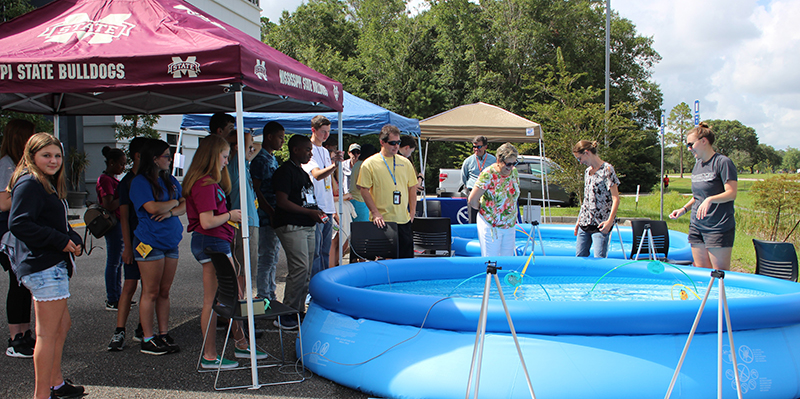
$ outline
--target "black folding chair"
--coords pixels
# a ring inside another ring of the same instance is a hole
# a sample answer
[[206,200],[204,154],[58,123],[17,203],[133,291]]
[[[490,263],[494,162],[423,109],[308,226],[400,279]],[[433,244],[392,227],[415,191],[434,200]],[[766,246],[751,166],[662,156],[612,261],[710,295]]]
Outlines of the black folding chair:
[[648,259],[661,259],[667,263],[692,265],[692,261],[674,261],[668,259],[669,243],[669,230],[665,221],[651,220],[631,220],[633,237],[632,244],[632,249],[630,259],[634,260],[638,260],[641,254],[647,254]]
[[[231,336],[231,331],[234,321],[246,321],[248,316],[242,315],[239,300],[238,276],[226,254],[206,249],[205,251],[210,257],[215,269],[218,286],[212,309],[218,316],[229,320],[226,336],[220,356],[224,356]],[[277,301],[270,301],[270,305],[264,314],[254,314],[254,319],[273,319],[279,316],[297,316],[300,351],[302,354],[302,328],[298,311]],[[251,370],[250,365],[227,369],[221,369],[221,361],[216,370],[216,376],[214,384],[214,390],[224,390],[246,388],[252,388],[252,385],[219,387],[218,384],[221,371],[241,370]],[[278,328],[281,350],[281,359],[271,356],[275,360],[258,363],[257,368],[282,366],[286,364],[282,333],[282,329]],[[266,386],[301,382],[305,380],[303,358],[300,359],[301,366],[297,379],[265,383],[259,383],[259,386]],[[202,372],[212,372],[215,370],[205,370],[200,367],[200,363],[206,343],[204,338],[197,364],[197,371]],[[211,317],[206,328],[206,338],[210,328],[216,328],[211,326]],[[216,343],[207,343],[213,345]]]
[[793,281],[798,281],[798,261],[794,244],[787,242],[781,242],[765,241],[753,239],[756,255],[756,269],[754,273],[771,277]]
[[377,259],[398,258],[399,251],[398,228],[396,222],[386,222],[385,228],[379,228],[372,222],[353,222],[350,227],[351,231],[350,240],[350,246],[351,252],[350,261],[353,263],[364,259],[369,261]]
[[416,217],[412,223],[412,234],[414,246],[414,257],[420,257],[443,256],[451,256],[451,219],[446,217]]

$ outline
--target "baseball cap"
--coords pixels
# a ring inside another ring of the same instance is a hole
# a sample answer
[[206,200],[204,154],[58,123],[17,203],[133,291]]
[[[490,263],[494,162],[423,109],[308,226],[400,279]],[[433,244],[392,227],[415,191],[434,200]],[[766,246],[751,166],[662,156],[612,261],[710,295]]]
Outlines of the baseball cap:
[[361,151],[361,147],[359,144],[355,143],[354,143],[349,146],[348,152],[351,152],[355,150]]

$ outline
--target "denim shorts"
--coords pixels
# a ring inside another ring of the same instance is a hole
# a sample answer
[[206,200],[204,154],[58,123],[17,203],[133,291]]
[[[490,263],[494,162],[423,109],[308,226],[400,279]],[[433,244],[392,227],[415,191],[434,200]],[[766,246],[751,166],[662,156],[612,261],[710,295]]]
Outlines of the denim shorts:
[[133,245],[134,251],[133,249],[134,258],[137,262],[148,261],[153,261],[162,259],[166,257],[166,258],[179,259],[179,248],[177,247],[167,250],[163,250],[153,247],[151,249],[146,258],[141,256],[141,254],[136,249],[141,242],[139,239],[134,236]]
[[230,258],[232,256],[231,247],[231,243],[221,238],[202,234],[197,232],[193,232],[191,240],[191,250],[196,260],[202,264],[211,261],[211,258],[204,252],[207,247],[210,250],[223,253]]
[[66,262],[62,261],[54,266],[42,271],[34,273],[21,277],[20,281],[31,293],[35,301],[54,301],[69,298],[69,280],[67,266]]
[[124,276],[124,280],[141,280],[141,275],[139,270],[138,265],[134,259],[133,264],[123,264]]

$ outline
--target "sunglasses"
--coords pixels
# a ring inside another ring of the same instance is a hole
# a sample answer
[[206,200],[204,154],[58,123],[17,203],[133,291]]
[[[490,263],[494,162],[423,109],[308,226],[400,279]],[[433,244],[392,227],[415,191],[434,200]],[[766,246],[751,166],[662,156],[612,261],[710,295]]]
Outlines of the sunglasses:
[[697,143],[697,141],[693,142],[687,142],[686,145],[687,149],[692,149],[695,143]]
[[401,141],[400,140],[397,140],[393,141],[386,141],[384,142],[392,146],[399,145],[400,145]]
[[516,162],[504,162],[505,166],[508,167],[514,167],[518,165],[519,163],[519,161],[514,161]]
[[480,149],[484,147],[484,145],[474,145],[473,143],[473,149]]

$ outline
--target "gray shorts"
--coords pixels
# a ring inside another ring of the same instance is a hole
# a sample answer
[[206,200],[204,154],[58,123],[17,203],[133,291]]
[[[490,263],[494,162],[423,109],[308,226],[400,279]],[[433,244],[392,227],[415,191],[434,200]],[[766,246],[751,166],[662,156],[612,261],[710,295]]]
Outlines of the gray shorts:
[[733,246],[735,238],[735,228],[730,229],[722,232],[703,232],[698,230],[694,225],[690,225],[688,236],[688,242],[692,245],[699,244],[703,245],[707,248],[730,248]]

